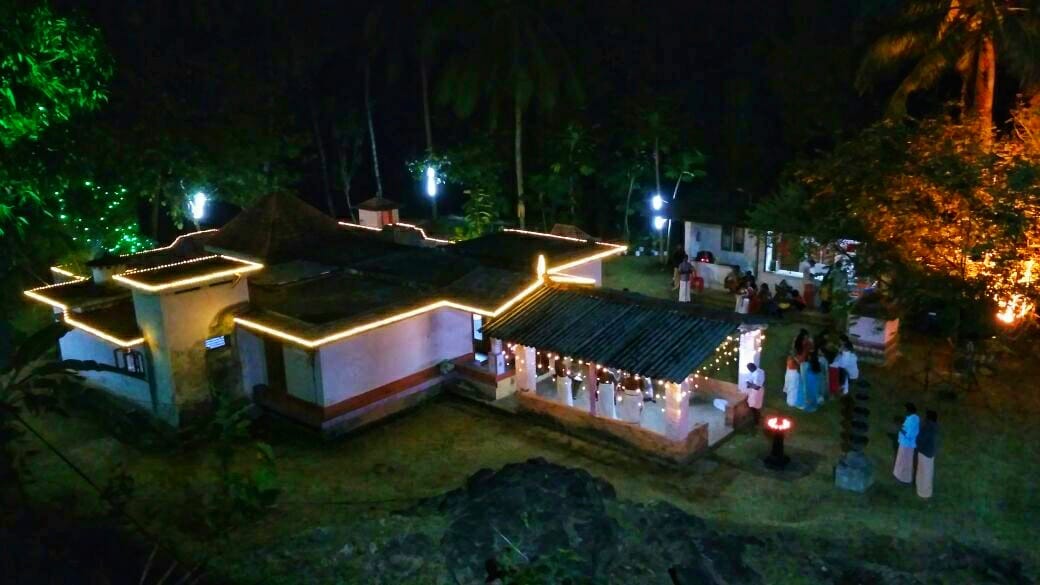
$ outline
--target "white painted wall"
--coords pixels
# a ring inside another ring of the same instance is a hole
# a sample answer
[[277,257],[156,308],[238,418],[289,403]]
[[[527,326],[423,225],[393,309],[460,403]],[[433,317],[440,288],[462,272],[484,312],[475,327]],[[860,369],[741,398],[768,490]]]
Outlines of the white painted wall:
[[[179,410],[186,404],[208,400],[208,383],[203,343],[210,333],[210,328],[219,313],[230,306],[248,301],[248,286],[245,277],[235,282],[211,285],[181,292],[176,291],[153,294],[134,289],[133,298],[137,320],[153,358],[152,364],[155,375],[156,393],[160,401],[174,402]],[[179,422],[179,411],[166,421],[176,426]]]
[[446,308],[426,313],[321,347],[318,352],[322,406],[329,406],[437,365],[443,361],[472,353],[472,313]]
[[602,261],[598,259],[564,270],[563,273],[568,275],[585,277],[594,279],[596,282],[595,287],[602,286]]
[[[117,373],[96,371],[79,373],[88,381],[102,387],[111,394],[132,402],[141,408],[161,414],[172,407],[171,403],[154,405],[147,379]],[[113,352],[119,347],[80,329],[72,329],[61,338],[59,342],[62,357],[66,359],[90,360],[111,366],[117,366]],[[146,373],[148,371],[146,349],[137,345],[136,350],[141,351]]]
[[247,396],[252,396],[254,387],[258,385],[268,383],[266,367],[266,359],[263,338],[241,327],[237,327],[235,332],[237,354],[242,370],[243,393]]
[[359,224],[368,227],[381,228],[385,225],[399,222],[399,212],[397,209],[391,210],[390,214],[391,218],[389,222],[385,221],[383,214],[386,212],[359,209]]
[[[751,270],[755,273],[759,284],[767,283],[772,291],[782,279],[800,291],[802,287],[802,278],[799,272],[771,272],[766,270],[766,243],[758,238],[749,230],[745,231],[744,253],[722,251],[721,246],[722,225],[686,221],[685,226],[685,250],[693,259],[700,250],[706,250],[713,253],[718,264],[738,265],[742,271]],[[712,284],[706,279],[707,285]]]
[[321,391],[321,367],[316,367],[317,359],[317,351],[307,350],[291,343],[283,344],[283,357],[284,361],[287,391],[290,395],[305,401],[316,404],[322,404]]

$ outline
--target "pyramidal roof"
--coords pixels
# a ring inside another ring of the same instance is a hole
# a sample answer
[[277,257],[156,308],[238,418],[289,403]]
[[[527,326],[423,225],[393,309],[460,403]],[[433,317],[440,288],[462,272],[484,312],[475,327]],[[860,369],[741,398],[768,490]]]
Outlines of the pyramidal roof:
[[208,240],[206,248],[214,252],[222,252],[269,264],[306,258],[313,252],[340,239],[343,234],[335,220],[290,193],[278,192],[265,196],[252,206],[245,209]]

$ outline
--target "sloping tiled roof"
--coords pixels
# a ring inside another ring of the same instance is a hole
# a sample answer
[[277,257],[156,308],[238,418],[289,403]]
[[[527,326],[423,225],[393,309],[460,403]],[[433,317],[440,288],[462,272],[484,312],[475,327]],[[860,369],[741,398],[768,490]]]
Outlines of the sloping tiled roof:
[[136,320],[132,299],[126,298],[120,301],[104,307],[80,313],[68,313],[66,319],[100,331],[114,338],[126,341],[131,341],[141,338],[142,334]]
[[652,378],[680,382],[695,371],[729,336],[735,333],[740,323],[754,321],[734,313],[716,311],[610,290],[547,285],[489,322],[484,329],[485,335],[596,363]]
[[334,218],[326,215],[293,195],[286,193],[274,193],[264,197],[254,205],[245,209],[240,213],[207,242],[207,249],[269,264],[280,262],[312,258],[313,254],[350,241],[348,236],[339,226]]
[[469,240],[461,241],[444,248],[452,253],[475,259],[491,267],[517,271],[530,274],[535,272],[538,255],[545,255],[547,264],[551,267],[608,249],[592,241],[579,241],[564,238],[548,237],[510,230],[505,230]]
[[400,208],[400,204],[387,198],[379,197],[375,197],[362,202],[357,205],[359,209],[370,211],[386,211]]

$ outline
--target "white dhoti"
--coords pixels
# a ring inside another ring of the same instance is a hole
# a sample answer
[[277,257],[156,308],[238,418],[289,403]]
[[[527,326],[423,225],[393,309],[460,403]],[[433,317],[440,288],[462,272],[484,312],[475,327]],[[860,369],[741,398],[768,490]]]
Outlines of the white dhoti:
[[679,286],[679,302],[690,302],[690,280],[680,281]]
[[917,457],[917,469],[915,478],[917,495],[922,498],[930,498],[933,493],[934,461],[934,457],[928,457],[918,452]]
[[908,484],[913,481],[914,471],[914,457],[915,451],[914,447],[909,447],[900,445],[897,454],[893,470],[893,474],[897,480],[903,483]]
[[786,369],[784,391],[787,396],[786,401],[789,406],[795,406],[797,402],[800,382],[800,373],[796,370]]

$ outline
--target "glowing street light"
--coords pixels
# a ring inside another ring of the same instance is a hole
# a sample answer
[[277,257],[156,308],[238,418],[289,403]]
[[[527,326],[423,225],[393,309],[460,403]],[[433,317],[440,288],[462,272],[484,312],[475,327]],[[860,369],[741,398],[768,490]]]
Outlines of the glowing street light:
[[435,169],[431,166],[428,166],[425,171],[426,179],[426,192],[428,196],[433,197],[437,196],[437,181]]
[[203,191],[198,191],[188,200],[188,207],[197,230],[199,229],[199,221],[205,217],[205,210],[208,199],[207,195]]
[[664,217],[660,216],[653,216],[653,225],[656,230],[661,231],[664,227],[668,221]]
[[651,206],[654,211],[659,211],[663,208],[664,202],[662,197],[658,194],[654,194],[651,200]]

